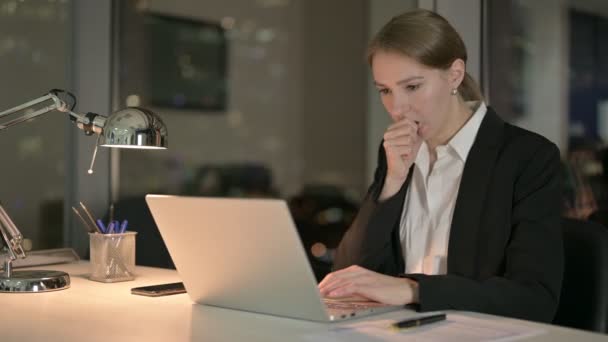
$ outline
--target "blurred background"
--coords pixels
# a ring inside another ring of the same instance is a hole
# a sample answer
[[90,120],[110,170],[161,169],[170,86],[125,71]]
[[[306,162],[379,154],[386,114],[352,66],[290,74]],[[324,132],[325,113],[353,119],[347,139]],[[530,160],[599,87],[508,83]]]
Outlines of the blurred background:
[[94,175],[86,174],[96,139],[82,136],[62,114],[55,112],[0,133],[0,200],[35,250],[69,246],[85,257],[89,240],[70,208],[83,200],[98,217],[107,216],[109,204],[113,202],[117,217],[128,219],[132,230],[138,231],[137,264],[173,267],[144,201],[145,193],[204,196],[281,198],[287,200],[308,256],[319,279],[331,269],[332,253],[356,213],[374,172],[378,144],[390,118],[382,108],[365,61],[365,46],[372,35],[394,15],[418,7],[434,10],[447,17],[461,33],[469,50],[468,70],[480,83],[489,102],[505,120],[544,135],[560,147],[563,161],[563,216],[607,222],[608,218],[608,155],[605,142],[608,138],[608,15],[608,2],[601,0],[464,0],[456,2],[448,0],[136,0],[111,1],[79,0],[0,0],[0,112],[39,96],[54,88],[69,89],[78,97],[77,111],[105,114],[126,106],[143,106],[160,114],[169,129],[169,149],[161,152],[100,149]]

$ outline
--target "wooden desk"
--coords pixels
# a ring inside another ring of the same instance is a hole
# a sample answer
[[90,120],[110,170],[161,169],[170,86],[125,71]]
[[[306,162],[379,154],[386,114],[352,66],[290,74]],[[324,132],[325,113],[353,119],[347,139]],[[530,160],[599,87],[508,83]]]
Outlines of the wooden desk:
[[[66,271],[71,275],[71,289],[49,293],[29,294],[0,294],[1,312],[0,341],[100,341],[107,342],[130,341],[301,341],[309,334],[322,332],[335,327],[336,323],[328,324],[297,320],[199,305],[192,303],[186,294],[182,294],[157,298],[131,295],[129,291],[132,287],[181,281],[176,271],[138,266],[136,281],[107,284],[88,280],[88,261],[79,263],[39,267],[35,268]],[[547,333],[534,337],[529,341],[607,341],[608,336],[554,326],[473,313],[463,313],[470,316],[512,321],[531,326],[542,327]],[[408,312],[394,312],[369,318],[372,319],[398,319]]]

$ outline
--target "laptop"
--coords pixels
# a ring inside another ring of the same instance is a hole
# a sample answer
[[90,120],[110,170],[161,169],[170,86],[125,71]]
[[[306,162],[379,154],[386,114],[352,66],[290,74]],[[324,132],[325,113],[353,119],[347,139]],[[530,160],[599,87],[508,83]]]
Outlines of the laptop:
[[309,263],[304,249],[285,201],[273,199],[238,199],[152,195],[146,195],[146,201],[190,298],[196,303],[246,311],[314,321],[331,322],[402,309],[404,306],[391,306],[373,302],[324,301],[317,287],[317,282]]

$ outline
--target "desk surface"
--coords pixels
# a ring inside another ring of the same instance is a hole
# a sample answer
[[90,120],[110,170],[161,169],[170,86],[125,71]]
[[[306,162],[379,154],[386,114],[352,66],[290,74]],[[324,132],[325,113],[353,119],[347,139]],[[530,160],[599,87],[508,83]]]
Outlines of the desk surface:
[[[311,334],[324,332],[338,325],[304,321],[218,308],[194,304],[186,294],[161,297],[148,297],[131,295],[129,290],[133,287],[180,281],[177,271],[137,266],[137,280],[110,284],[88,281],[88,262],[80,262],[73,264],[47,266],[35,268],[66,271],[71,275],[71,289],[49,293],[29,294],[0,294],[2,309],[0,328],[0,340],[5,341],[113,341],[301,341]],[[461,313],[466,315],[508,321],[535,327],[540,327],[547,332],[528,341],[606,341],[608,336],[571,329],[474,313]],[[408,312],[392,312],[367,319],[397,319],[406,316]]]

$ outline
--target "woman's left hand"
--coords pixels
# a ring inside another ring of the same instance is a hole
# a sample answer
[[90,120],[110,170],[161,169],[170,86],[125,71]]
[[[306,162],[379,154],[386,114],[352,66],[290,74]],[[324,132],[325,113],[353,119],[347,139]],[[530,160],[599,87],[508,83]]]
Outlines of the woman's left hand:
[[355,296],[391,305],[403,305],[418,302],[418,289],[417,282],[406,278],[393,277],[374,272],[356,265],[328,274],[320,283],[319,288],[322,296],[330,298],[334,297],[348,297]]

